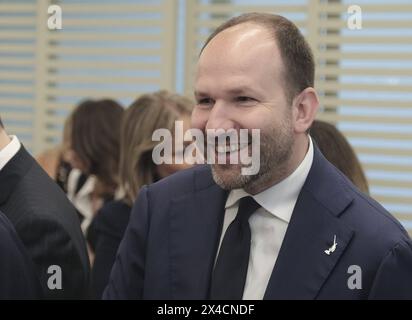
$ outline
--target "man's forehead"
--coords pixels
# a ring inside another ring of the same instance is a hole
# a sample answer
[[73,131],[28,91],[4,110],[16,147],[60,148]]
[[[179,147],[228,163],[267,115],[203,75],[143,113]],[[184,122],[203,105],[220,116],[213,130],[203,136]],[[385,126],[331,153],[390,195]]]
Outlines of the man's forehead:
[[273,59],[280,55],[274,36],[265,28],[259,25],[245,23],[227,29],[216,35],[203,50],[199,58],[198,65],[202,65],[204,62],[211,63],[218,63],[221,61],[225,61],[225,63],[233,61],[235,56],[235,62],[241,60],[247,61],[256,59],[264,55],[269,56]]
[[[209,44],[205,48],[205,49],[210,45],[212,45],[217,42],[223,42],[227,44],[229,43],[234,46],[238,46],[255,40],[259,37],[269,37],[271,34],[266,27],[252,22],[248,22],[246,23],[242,23],[228,28],[220,32],[214,37],[210,40]],[[221,43],[218,44],[221,45]]]
[[245,81],[244,77],[251,78],[264,75],[269,73],[272,76],[276,75],[279,71],[283,69],[281,56],[279,52],[270,44],[263,44],[260,46],[249,47],[248,50],[238,50],[230,52],[231,51],[226,50],[211,52],[213,51],[205,52],[204,56],[199,59],[196,70],[195,81],[202,79],[206,81],[211,77],[218,77],[223,82],[222,76],[229,81],[241,82]]

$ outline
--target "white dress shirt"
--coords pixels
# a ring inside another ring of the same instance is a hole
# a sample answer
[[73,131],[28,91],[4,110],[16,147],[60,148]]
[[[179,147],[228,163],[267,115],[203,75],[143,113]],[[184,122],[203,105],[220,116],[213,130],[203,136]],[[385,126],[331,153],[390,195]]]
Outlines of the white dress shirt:
[[0,151],[0,172],[9,161],[15,156],[20,149],[21,148],[21,144],[17,137],[15,136],[10,136],[11,141],[1,150]]
[[[258,300],[263,299],[271,274],[275,264],[296,202],[313,162],[313,146],[311,138],[309,136],[309,147],[305,157],[296,170],[284,180],[253,196],[256,201],[261,207],[253,213],[249,220],[251,231],[251,242],[250,255],[247,276],[243,296],[243,300]],[[230,223],[234,220],[237,213],[240,199],[250,195],[242,189],[234,189],[229,194],[225,207],[225,214],[222,233],[220,241],[219,249],[225,233]]]
[[84,234],[86,234],[88,228],[93,219],[94,215],[93,205],[92,200],[92,194],[95,188],[96,178],[92,175],[88,176],[86,181],[76,194],[76,190],[77,184],[82,173],[79,169],[73,169],[69,174],[68,178],[67,195],[69,199],[77,210],[83,216],[83,220],[81,224],[81,228]]

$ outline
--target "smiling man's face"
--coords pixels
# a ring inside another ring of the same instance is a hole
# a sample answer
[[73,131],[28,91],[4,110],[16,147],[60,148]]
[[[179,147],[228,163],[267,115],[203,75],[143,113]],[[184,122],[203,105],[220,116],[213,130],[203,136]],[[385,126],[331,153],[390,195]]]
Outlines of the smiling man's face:
[[244,23],[227,29],[216,35],[204,49],[199,59],[195,87],[196,106],[192,114],[192,126],[201,130],[214,129],[234,130],[247,129],[260,129],[260,170],[258,174],[249,176],[241,176],[241,164],[218,164],[212,165],[213,176],[217,184],[226,189],[242,188],[253,193],[257,185],[262,185],[283,175],[292,151],[294,140],[294,127],[291,107],[286,96],[283,65],[280,52],[272,35],[264,28],[258,25],[250,23]]

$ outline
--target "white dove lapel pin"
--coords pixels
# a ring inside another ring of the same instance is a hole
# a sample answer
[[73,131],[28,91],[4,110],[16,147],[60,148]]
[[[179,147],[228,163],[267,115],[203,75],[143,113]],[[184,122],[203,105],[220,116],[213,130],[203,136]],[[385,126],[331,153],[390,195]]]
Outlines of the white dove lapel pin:
[[328,249],[324,251],[327,255],[329,255],[335,251],[337,246],[336,237],[336,235],[334,235],[334,238],[332,246]]

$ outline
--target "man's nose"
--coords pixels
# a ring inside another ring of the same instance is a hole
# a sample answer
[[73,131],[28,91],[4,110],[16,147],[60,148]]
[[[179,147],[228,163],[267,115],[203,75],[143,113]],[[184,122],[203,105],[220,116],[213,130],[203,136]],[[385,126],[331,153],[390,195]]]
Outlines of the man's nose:
[[223,102],[216,101],[210,113],[208,121],[206,125],[206,129],[211,129],[215,130],[220,129],[227,130],[231,129],[235,129],[235,125],[233,110]]

